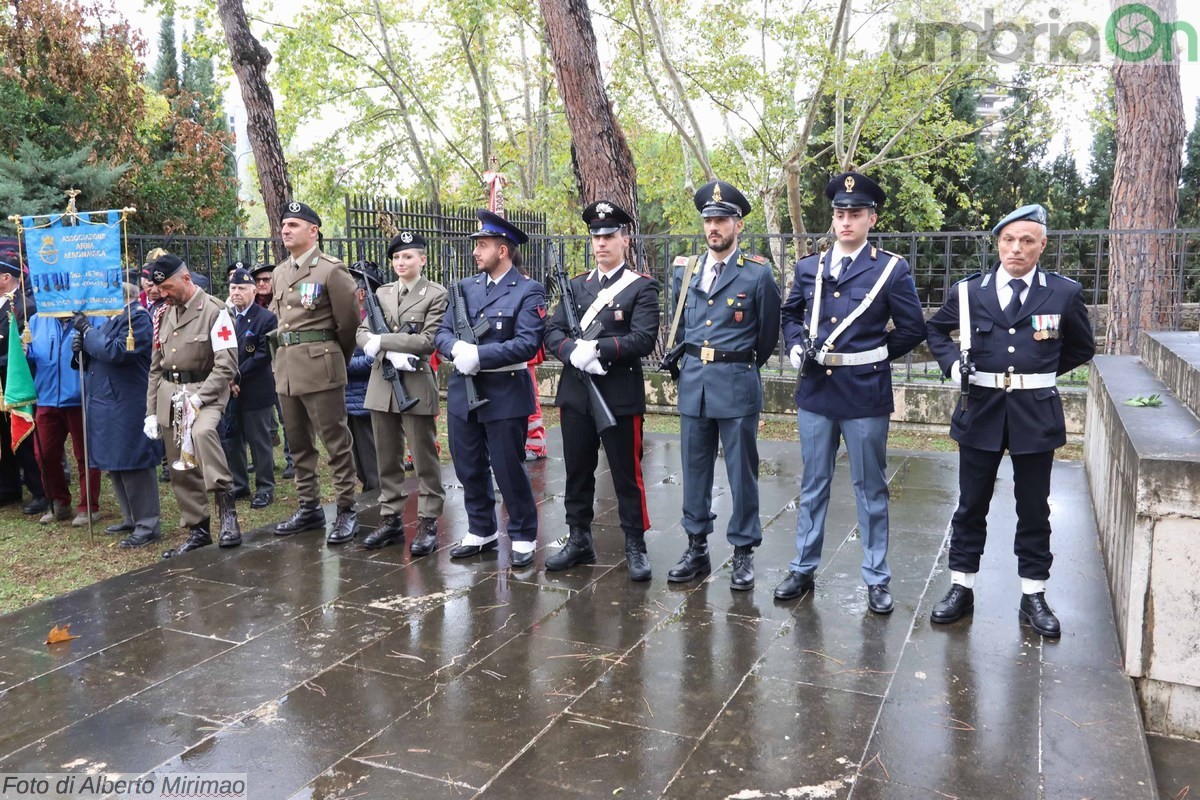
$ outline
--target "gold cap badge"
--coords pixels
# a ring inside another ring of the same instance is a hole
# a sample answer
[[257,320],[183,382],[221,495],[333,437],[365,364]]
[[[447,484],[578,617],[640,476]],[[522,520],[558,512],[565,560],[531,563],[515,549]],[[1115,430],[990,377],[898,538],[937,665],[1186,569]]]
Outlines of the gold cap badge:
[[847,175],[844,181],[844,185],[847,192],[852,192],[854,188],[855,184],[855,178],[851,175]]
[[720,184],[715,184],[712,194],[711,202],[716,203],[723,202],[722,198]]

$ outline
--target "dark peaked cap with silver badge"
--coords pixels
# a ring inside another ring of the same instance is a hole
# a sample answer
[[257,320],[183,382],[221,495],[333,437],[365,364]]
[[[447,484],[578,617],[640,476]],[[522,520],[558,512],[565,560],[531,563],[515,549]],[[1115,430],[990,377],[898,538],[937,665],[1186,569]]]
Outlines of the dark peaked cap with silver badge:
[[599,200],[591,204],[584,209],[581,215],[582,220],[588,225],[590,234],[595,235],[605,235],[618,232],[623,226],[632,224],[633,220],[631,216],[615,203],[607,200]]
[[295,218],[303,220],[316,225],[320,227],[322,223],[318,214],[310,207],[303,203],[297,201],[293,201],[286,205],[281,217],[281,221],[291,218]]
[[694,194],[694,203],[702,218],[717,217],[746,217],[752,210],[751,204],[747,199],[737,188],[726,182],[717,180],[704,185]]

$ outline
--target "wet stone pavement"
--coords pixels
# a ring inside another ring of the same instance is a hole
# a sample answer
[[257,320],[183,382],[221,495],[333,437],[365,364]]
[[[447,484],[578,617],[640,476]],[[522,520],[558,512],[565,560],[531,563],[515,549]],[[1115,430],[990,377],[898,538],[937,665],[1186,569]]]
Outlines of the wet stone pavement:
[[[715,486],[714,574],[701,584],[669,585],[664,575],[683,549],[679,445],[672,436],[648,437],[644,476],[654,528],[647,538],[655,578],[640,585],[628,581],[610,482],[599,476],[596,524],[598,564],[548,576],[540,565],[563,533],[563,463],[553,458],[530,466],[543,524],[536,569],[510,571],[506,546],[481,558],[452,563],[447,548],[466,531],[461,496],[451,468],[439,552],[412,560],[405,546],[370,552],[355,544],[331,549],[317,532],[284,539],[257,530],[234,552],[212,547],[0,617],[0,772],[246,773],[251,798],[621,797],[714,798],[1150,798],[1158,796],[1130,682],[1119,671],[1115,630],[1082,465],[1057,463],[1052,500],[1056,563],[1048,597],[1065,625],[1061,641],[1045,642],[1017,624],[1019,586],[1011,544],[1011,479],[1003,467],[990,522],[996,534],[977,584],[975,617],[952,626],[930,626],[928,612],[948,587],[944,547],[956,496],[956,455],[891,453],[893,614],[882,618],[867,611],[848,465],[839,459],[817,589],[798,602],[778,604],[771,595],[792,556],[800,457],[796,443],[762,443],[761,510],[765,541],[756,554],[757,588],[745,594],[729,590],[728,484],[719,466]],[[53,624],[69,623],[79,639],[48,647],[42,643]],[[361,514],[365,526],[378,522],[377,508]],[[550,452],[562,453],[554,430]]]

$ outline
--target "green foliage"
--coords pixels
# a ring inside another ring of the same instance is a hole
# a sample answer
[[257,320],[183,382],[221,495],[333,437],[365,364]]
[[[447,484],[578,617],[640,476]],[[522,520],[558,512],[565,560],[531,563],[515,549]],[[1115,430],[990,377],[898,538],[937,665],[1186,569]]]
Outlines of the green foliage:
[[1187,138],[1185,146],[1185,163],[1182,170],[1179,200],[1179,227],[1200,227],[1200,100],[1198,100],[1196,120]]
[[82,191],[77,200],[78,209],[94,208],[111,194],[119,179],[128,170],[129,164],[116,167],[92,161],[92,150],[88,145],[69,153],[58,155],[48,153],[30,139],[21,141],[13,158],[0,158],[0,197],[4,197],[7,214],[34,215],[65,206],[66,189],[79,187]]
[[1123,402],[1123,405],[1142,408],[1155,408],[1163,406],[1163,401],[1159,394],[1152,394],[1148,396],[1135,396]]
[[160,92],[180,85],[180,76],[177,55],[177,44],[173,8],[168,6],[161,17],[158,50],[158,57],[150,83],[153,88]]

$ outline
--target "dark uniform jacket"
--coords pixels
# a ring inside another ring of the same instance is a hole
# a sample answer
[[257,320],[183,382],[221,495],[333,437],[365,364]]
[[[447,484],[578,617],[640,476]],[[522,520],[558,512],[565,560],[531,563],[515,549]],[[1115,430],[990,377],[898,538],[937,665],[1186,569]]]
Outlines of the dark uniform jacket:
[[[997,264],[988,275],[976,274],[967,278],[970,307],[971,342],[970,355],[978,371],[996,373],[1012,371],[1017,374],[1053,373],[1061,375],[1089,361],[1095,352],[1094,336],[1078,282],[1038,268],[1016,321],[1010,325],[998,301],[995,277]],[[958,443],[981,450],[999,452],[1007,429],[1009,452],[1018,455],[1050,451],[1066,443],[1065,420],[1057,387],[1014,390],[971,385],[966,412],[959,403],[952,417],[951,436]],[[929,348],[946,374],[957,381],[960,350],[949,334],[959,328],[958,285],[952,288],[946,303],[928,323]],[[1057,335],[1034,338],[1040,328],[1057,329]]]
[[[512,268],[488,294],[486,290],[487,277],[482,274],[462,279],[459,283],[470,320],[474,325],[486,319],[489,325],[479,339],[480,372],[474,378],[480,396],[490,400],[475,413],[479,422],[530,416],[534,410],[534,388],[527,368],[495,371],[502,367],[524,365],[536,355],[542,344],[546,323],[545,291],[543,285]],[[448,412],[464,420],[469,417],[464,376],[456,372],[450,378],[447,395]],[[453,346],[458,339],[454,332],[454,307],[450,304],[435,338],[437,349],[446,360],[450,360]]]
[[[641,275],[613,298],[612,302],[601,309],[597,317],[602,327],[597,339],[600,360],[608,374],[591,376],[614,415],[634,415],[644,413],[646,408],[642,360],[652,352],[657,341],[660,315],[658,282],[647,276]],[[565,310],[560,302],[547,328],[545,348],[564,364],[555,404],[585,415],[589,410],[587,389],[584,384],[585,373],[570,365],[570,357],[576,346],[569,332]],[[599,272],[594,270],[570,279],[576,302],[576,315],[581,321],[599,293]],[[619,281],[629,269],[627,265],[613,272],[610,280]]]
[[23,295],[18,287],[11,298],[0,309],[0,379],[6,379],[7,371],[10,324],[10,317],[15,307],[18,331],[23,331],[28,317],[36,313],[36,306],[32,289],[28,287]]
[[[823,366],[810,361],[795,391],[797,408],[832,419],[850,419],[890,415],[895,410],[889,362],[910,352],[925,338],[925,320],[908,263],[901,257],[867,310],[836,338],[831,353],[861,353],[887,345],[887,359],[876,363],[848,366]],[[793,284],[781,314],[786,352],[796,344],[806,347],[804,325],[810,323],[818,267],[824,270],[817,339],[818,350],[842,320],[858,308],[880,277],[893,255],[868,243],[834,281],[829,278],[829,263],[833,249],[800,259],[795,266]],[[896,325],[892,330],[886,330],[889,319]]]
[[239,395],[230,399],[230,408],[253,410],[274,406],[276,402],[276,395],[267,334],[278,327],[277,317],[266,308],[252,302],[244,313],[234,318],[238,343]]
[[[687,290],[684,311],[676,341],[725,351],[754,352],[754,361],[702,363],[699,357],[686,354],[679,360],[678,405],[680,413],[696,417],[702,415],[712,418],[733,418],[759,413],[762,408],[762,386],[758,369],[773,356],[780,332],[780,291],[771,266],[761,257],[744,255],[739,248],[732,253],[710,292],[706,294],[701,288],[708,252],[700,257]],[[683,288],[675,286],[675,297]]]

